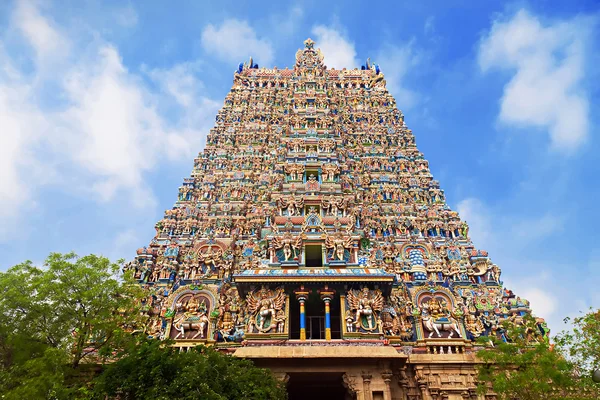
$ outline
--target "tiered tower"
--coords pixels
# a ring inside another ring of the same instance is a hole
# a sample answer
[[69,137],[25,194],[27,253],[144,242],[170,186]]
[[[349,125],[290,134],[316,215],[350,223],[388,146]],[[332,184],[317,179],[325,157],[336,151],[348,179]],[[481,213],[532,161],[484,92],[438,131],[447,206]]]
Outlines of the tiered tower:
[[[309,38],[297,53],[294,69],[260,69],[251,59],[234,73],[234,83],[207,139],[206,149],[195,159],[191,177],[183,180],[175,206],[156,225],[156,236],[128,266],[151,294],[147,299],[148,336],[171,339],[183,349],[204,342],[252,359],[289,380],[290,399],[310,395],[311,389],[335,398],[384,399],[475,398],[474,340],[483,335],[503,336],[500,322],[508,318],[517,321],[530,311],[527,301],[502,288],[499,268],[491,262],[486,251],[476,249],[468,236],[468,225],[447,205],[443,194],[394,100],[385,87],[385,78],[378,65],[368,62],[359,70],[326,69],[320,52]],[[540,336],[548,334],[544,323],[540,320]]]

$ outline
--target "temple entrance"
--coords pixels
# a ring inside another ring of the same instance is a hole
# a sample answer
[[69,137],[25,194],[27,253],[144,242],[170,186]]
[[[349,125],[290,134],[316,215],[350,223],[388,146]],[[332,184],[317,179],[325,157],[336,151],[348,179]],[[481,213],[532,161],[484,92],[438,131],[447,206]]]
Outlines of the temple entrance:
[[[318,290],[312,290],[305,303],[306,340],[325,340],[325,302],[320,298]],[[331,339],[341,339],[341,316],[339,295],[336,294],[333,298],[330,303]],[[300,306],[298,300],[292,298],[290,310],[290,339],[300,339]]]
[[289,400],[325,399],[330,400],[348,400],[352,399],[343,385],[342,373],[330,373],[320,372],[318,373],[290,373],[290,379],[288,383],[288,388]]

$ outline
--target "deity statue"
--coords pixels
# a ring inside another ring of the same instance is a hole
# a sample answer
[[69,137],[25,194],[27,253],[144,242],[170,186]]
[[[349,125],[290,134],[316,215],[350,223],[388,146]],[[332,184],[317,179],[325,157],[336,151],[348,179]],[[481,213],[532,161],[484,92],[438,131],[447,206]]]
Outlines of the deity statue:
[[331,250],[331,257],[333,261],[347,262],[350,257],[349,253],[353,247],[354,241],[351,237],[345,237],[339,232],[335,235],[328,235],[325,240],[325,244],[327,248]]
[[189,339],[197,339],[195,338],[205,339],[209,323],[208,312],[208,308],[205,300],[200,301],[200,295],[192,295],[183,302],[179,302],[175,304],[175,309],[176,313],[173,319],[173,328],[179,333],[173,338],[176,339],[181,338],[186,340],[186,331],[196,331],[198,332]]
[[276,259],[280,262],[288,262],[296,260],[302,243],[302,239],[301,236],[294,237],[290,232],[286,232],[282,237],[278,236],[274,236],[271,241],[271,245],[274,250],[281,250],[282,252],[281,256],[276,253]]
[[282,216],[284,210],[287,210],[287,215],[292,216],[301,215],[301,211],[304,204],[304,199],[300,197],[301,198],[296,198],[296,196],[292,195],[286,198],[284,197],[279,197],[279,205]]
[[334,182],[335,180],[335,176],[340,170],[339,166],[338,166],[334,164],[326,164],[322,166],[323,175],[324,173],[325,177],[325,181],[328,182]]
[[436,333],[438,337],[442,337],[440,331],[450,331],[448,338],[452,338],[455,332],[460,337],[462,337],[458,324],[458,320],[454,317],[448,308],[446,300],[434,297],[431,297],[428,301],[421,303],[421,318],[425,329],[430,332],[429,337],[431,338],[434,333]]
[[471,314],[467,314],[465,317],[465,326],[466,330],[470,335],[472,340],[477,339],[485,330],[483,324],[480,319],[475,316]]
[[320,189],[320,185],[318,181],[316,176],[314,174],[310,174],[307,180],[306,185],[306,191],[311,192],[313,192],[313,194]]
[[213,246],[208,245],[205,252],[200,251],[198,254],[198,260],[205,265],[205,273],[210,273],[208,272],[212,270],[216,270],[223,254],[223,252],[221,248],[217,246],[217,250],[213,252]]
[[379,314],[383,308],[384,303],[384,299],[380,290],[371,290],[366,286],[359,290],[349,290],[346,297],[350,312],[354,313],[355,325],[367,331],[375,331],[377,328],[376,324],[379,318]]
[[281,313],[285,304],[286,296],[282,287],[272,290],[264,286],[260,289],[251,292],[247,295],[246,300],[250,317],[250,326],[247,332],[253,332],[252,327],[255,327],[260,333],[268,333],[273,329],[277,329],[282,318],[285,318],[285,311],[282,317]]
[[295,181],[300,180],[304,170],[304,166],[303,165],[291,164],[287,164],[285,167],[285,171],[289,174],[290,178],[290,180]]

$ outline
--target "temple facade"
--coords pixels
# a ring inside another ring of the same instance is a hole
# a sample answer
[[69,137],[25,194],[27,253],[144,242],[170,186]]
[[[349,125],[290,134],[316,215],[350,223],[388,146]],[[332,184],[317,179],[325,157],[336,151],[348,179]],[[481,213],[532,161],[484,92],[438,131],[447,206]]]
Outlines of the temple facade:
[[[468,238],[469,227],[445,202],[444,192],[430,172],[429,167],[387,86],[379,66],[368,61],[359,69],[328,69],[313,41],[308,39],[297,53],[293,69],[260,68],[251,60],[238,66],[231,89],[207,138],[206,148],[196,157],[191,175],[183,181],[174,207],[156,225],[156,235],[127,266],[149,293],[144,309],[147,316],[147,335],[160,339],[171,338],[182,350],[205,343],[269,368],[288,384],[290,399],[320,398],[370,400],[422,399],[479,399],[476,390],[476,340],[481,336],[503,336],[500,323],[507,319],[517,321],[530,310],[527,302],[501,286],[500,268]],[[544,321],[539,319],[540,336],[548,334]]]

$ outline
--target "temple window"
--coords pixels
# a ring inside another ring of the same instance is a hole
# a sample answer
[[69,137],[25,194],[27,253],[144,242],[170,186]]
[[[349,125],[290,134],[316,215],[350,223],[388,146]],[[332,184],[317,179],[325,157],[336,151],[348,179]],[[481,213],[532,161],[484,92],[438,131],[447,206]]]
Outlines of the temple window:
[[305,172],[304,180],[305,184],[308,180],[310,180],[311,175],[315,177],[318,182],[321,183],[320,169],[306,169]]
[[323,267],[322,244],[317,244],[315,245],[305,245],[305,266],[311,268],[316,268]]

